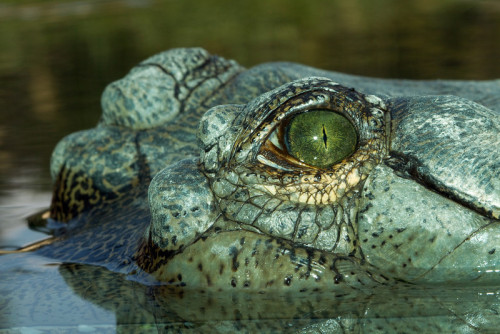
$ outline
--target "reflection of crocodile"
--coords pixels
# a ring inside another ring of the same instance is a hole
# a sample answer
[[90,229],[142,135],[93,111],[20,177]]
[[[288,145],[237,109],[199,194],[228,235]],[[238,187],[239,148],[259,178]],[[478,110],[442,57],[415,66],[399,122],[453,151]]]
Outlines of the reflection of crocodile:
[[202,292],[186,290],[179,293],[169,285],[146,286],[130,280],[125,275],[109,271],[97,266],[68,264],[60,266],[59,271],[65,282],[79,295],[105,309],[110,310],[115,314],[121,332],[184,333],[382,333],[449,333],[496,332],[500,325],[498,296],[493,293],[491,287],[470,287],[466,289],[454,287],[399,286],[391,289],[378,289],[369,295],[352,291],[329,293],[321,291],[310,291],[306,293],[279,290],[256,293],[240,289],[223,292],[206,290]]
[[[246,288],[250,290],[273,289],[347,288],[360,289],[380,284],[391,285],[400,280],[413,283],[442,282],[500,283],[500,171],[499,166],[500,82],[416,81],[371,79],[324,71],[289,63],[265,64],[246,71],[234,62],[210,55],[201,49],[176,49],[155,56],[139,64],[126,77],[108,86],[103,95],[103,115],[97,128],[72,134],[60,142],[53,155],[51,170],[56,183],[51,212],[54,220],[81,222],[39,253],[70,262],[101,265],[128,273],[138,266],[163,281],[186,287]],[[145,186],[154,175],[148,191],[152,222],[148,228]]]

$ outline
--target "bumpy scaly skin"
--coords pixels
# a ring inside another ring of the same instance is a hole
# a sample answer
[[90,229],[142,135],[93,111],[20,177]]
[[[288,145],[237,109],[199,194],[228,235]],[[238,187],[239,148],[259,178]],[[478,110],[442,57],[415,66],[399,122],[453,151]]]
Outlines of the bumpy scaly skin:
[[150,179],[166,166],[198,152],[196,144],[196,128],[202,114],[213,104],[219,89],[244,69],[234,62],[210,55],[203,49],[178,49],[156,55],[147,59],[132,69],[126,77],[110,84],[105,90],[102,97],[103,114],[97,128],[79,132],[71,135],[59,142],[53,153],[51,163],[51,175],[56,186],[51,207],[51,217],[59,221],[67,222],[93,207],[105,205],[123,198],[134,186],[147,186],[138,180]]
[[[70,136],[55,149],[52,166],[53,176],[58,179],[52,217],[69,219],[92,207],[110,202],[125,203],[130,194],[145,202],[144,191],[133,192],[154,176],[149,189],[151,223],[144,233],[140,233],[144,218],[130,217],[138,227],[130,229],[130,244],[140,244],[135,254],[128,248],[117,258],[125,264],[134,259],[139,266],[159,279],[185,287],[302,290],[306,288],[368,290],[381,284],[392,285],[401,280],[417,283],[440,282],[499,282],[500,244],[498,164],[500,92],[500,82],[419,82],[362,78],[285,63],[265,64],[244,72],[236,63],[212,56],[199,49],[169,51],[144,61],[124,79],[111,85],[103,96],[104,116],[98,128]],[[331,109],[343,114],[353,123],[359,135],[358,148],[354,154],[328,169],[273,163],[266,141],[280,122],[295,113],[311,109]],[[91,245],[95,261],[86,257],[81,262],[98,264],[105,259],[109,268],[122,268],[123,264],[109,265],[115,260],[102,249]],[[88,228],[84,234],[72,236],[76,240],[93,240]],[[417,96],[444,93],[462,96]],[[199,122],[198,145],[194,141]]]
[[[153,217],[146,243],[141,248],[138,255],[139,264],[159,279],[192,286],[203,284],[222,288],[243,287],[254,289],[291,287],[301,289],[312,282],[322,288],[333,287],[354,274],[359,275],[350,284],[360,286],[379,283],[374,277],[376,270],[360,263],[360,258],[355,258],[357,238],[353,215],[361,186],[372,168],[379,163],[386,152],[386,114],[381,100],[372,96],[366,98],[353,90],[349,90],[326,79],[309,78],[296,81],[261,96],[244,107],[214,108],[202,118],[199,136],[202,146],[201,167],[202,175],[193,161],[181,163],[157,175],[150,188],[149,196]],[[351,157],[328,170],[298,168],[285,172],[276,170],[258,161],[261,147],[280,120],[307,109],[334,109],[352,119],[359,133],[359,148]],[[334,264],[343,259],[354,262],[353,268],[338,270]],[[213,134],[218,120],[233,120],[228,124],[224,124]],[[213,254],[218,248],[227,249],[227,254],[223,256]],[[198,212],[199,219],[194,219],[193,212]],[[276,254],[290,255],[280,259]],[[217,213],[223,215],[215,222]],[[310,275],[313,266],[317,273]],[[234,265],[241,262],[247,265]]]
[[[363,182],[370,171],[386,155],[385,117],[382,105],[369,103],[362,95],[324,79],[309,78],[290,83],[253,101],[243,108],[228,130],[220,135],[233,144],[228,152],[224,147],[224,140],[219,140],[217,144],[205,143],[205,138],[210,138],[210,134],[201,132],[200,136],[203,143],[202,160],[204,171],[209,179],[220,210],[227,219],[238,223],[244,228],[254,230],[315,248],[333,251],[339,246],[344,254],[354,251],[355,247],[342,244],[349,239],[351,243],[355,240],[355,227],[351,222],[350,217]],[[356,152],[342,162],[326,170],[303,167],[288,171],[282,171],[268,166],[260,161],[263,143],[281,120],[305,109],[335,109],[353,120],[358,131],[360,144]],[[205,123],[210,124],[217,115],[208,112],[202,120],[202,129]],[[371,97],[378,104],[382,101]]]
[[367,261],[378,267],[383,267],[394,277],[402,277],[413,282],[472,282],[478,283],[498,282],[500,235],[500,225],[498,219],[500,205],[498,155],[500,120],[499,113],[467,100],[448,96],[418,97],[403,102],[398,99],[393,101],[394,117],[397,121],[394,131],[399,136],[393,136],[391,158],[372,172],[364,188],[358,216],[359,236]]

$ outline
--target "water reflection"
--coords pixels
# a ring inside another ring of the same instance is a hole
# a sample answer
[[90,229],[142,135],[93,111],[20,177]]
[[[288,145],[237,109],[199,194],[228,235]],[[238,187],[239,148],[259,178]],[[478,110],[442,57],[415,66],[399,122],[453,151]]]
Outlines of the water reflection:
[[469,289],[444,287],[421,287],[409,286],[396,289],[374,291],[374,295],[315,292],[299,293],[249,293],[242,291],[231,293],[222,293],[214,291],[184,291],[165,286],[145,286],[128,279],[126,275],[116,274],[99,267],[85,265],[65,264],[58,268],[66,283],[80,296],[116,314],[117,326],[152,325],[160,332],[218,332],[222,330],[232,332],[296,332],[302,330],[317,330],[348,333],[405,332],[425,333],[434,332],[446,333],[450,332],[493,331],[500,327],[500,290],[496,287],[485,287]]
[[47,192],[34,192],[31,190],[22,189],[21,185],[32,180],[26,180],[21,175],[13,179],[9,180],[9,185],[11,189],[6,189],[1,193],[4,197],[0,196],[0,249],[15,249],[36,241],[47,237],[45,234],[28,229],[26,222],[27,217],[32,213],[47,207],[47,203],[50,203],[51,193]]
[[0,304],[2,329],[6,326],[35,330],[102,331],[133,333],[167,333],[255,332],[288,333],[319,331],[331,333],[385,333],[394,332],[417,333],[445,333],[496,332],[500,325],[500,291],[498,287],[419,287],[411,286],[388,290],[375,290],[372,295],[361,294],[307,293],[249,293],[242,291],[231,293],[221,293],[214,291],[184,291],[165,286],[144,285],[133,280],[129,276],[108,271],[101,267],[76,264],[59,264],[31,255],[20,255],[13,258],[8,270],[0,273],[2,281],[8,278],[16,280],[18,291],[7,293],[0,283],[0,291],[4,297]]
[[4,256],[0,258],[1,263],[0,278],[0,333],[39,333],[59,331],[75,332],[79,325],[85,325],[114,326],[116,322],[113,312],[106,311],[102,308],[87,301],[74,293],[59,273],[59,263],[52,260],[29,253]]

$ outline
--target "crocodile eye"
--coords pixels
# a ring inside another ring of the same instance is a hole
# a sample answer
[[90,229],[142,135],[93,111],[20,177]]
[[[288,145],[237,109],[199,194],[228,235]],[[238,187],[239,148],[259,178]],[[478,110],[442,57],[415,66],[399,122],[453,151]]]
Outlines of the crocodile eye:
[[[283,166],[285,170],[287,165],[301,165],[305,164],[309,166],[324,169],[328,168],[353,154],[356,151],[358,136],[356,129],[349,119],[345,116],[337,112],[329,110],[318,109],[308,111],[294,115],[288,119],[286,119],[274,130],[269,139],[272,144],[272,149],[273,155],[265,154],[267,162],[271,160],[274,166]],[[265,147],[270,148],[269,144]]]
[[299,114],[292,118],[284,130],[284,142],[289,154],[301,161],[309,165],[321,168],[326,168],[342,160],[355,152],[357,141],[357,133],[352,123],[344,116],[338,113],[326,110],[315,110]]

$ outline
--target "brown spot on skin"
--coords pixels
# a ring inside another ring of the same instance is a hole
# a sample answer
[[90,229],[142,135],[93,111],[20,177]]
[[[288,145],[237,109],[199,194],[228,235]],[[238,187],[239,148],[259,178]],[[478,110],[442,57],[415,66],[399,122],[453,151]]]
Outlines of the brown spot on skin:
[[233,278],[231,280],[231,285],[232,287],[236,287],[237,283],[236,284],[236,280],[237,279]]
[[293,276],[289,275],[285,277],[284,282],[285,285],[289,286],[291,285],[292,277]]
[[490,255],[494,254],[496,250],[494,247],[493,249],[488,252]]
[[200,272],[203,271],[203,266],[201,262],[199,263],[198,264],[198,269]]
[[219,274],[222,275],[223,272],[225,267],[224,264],[220,264],[219,270]]
[[343,275],[339,274],[337,274],[334,278],[334,282],[335,284],[339,284],[343,279]]

